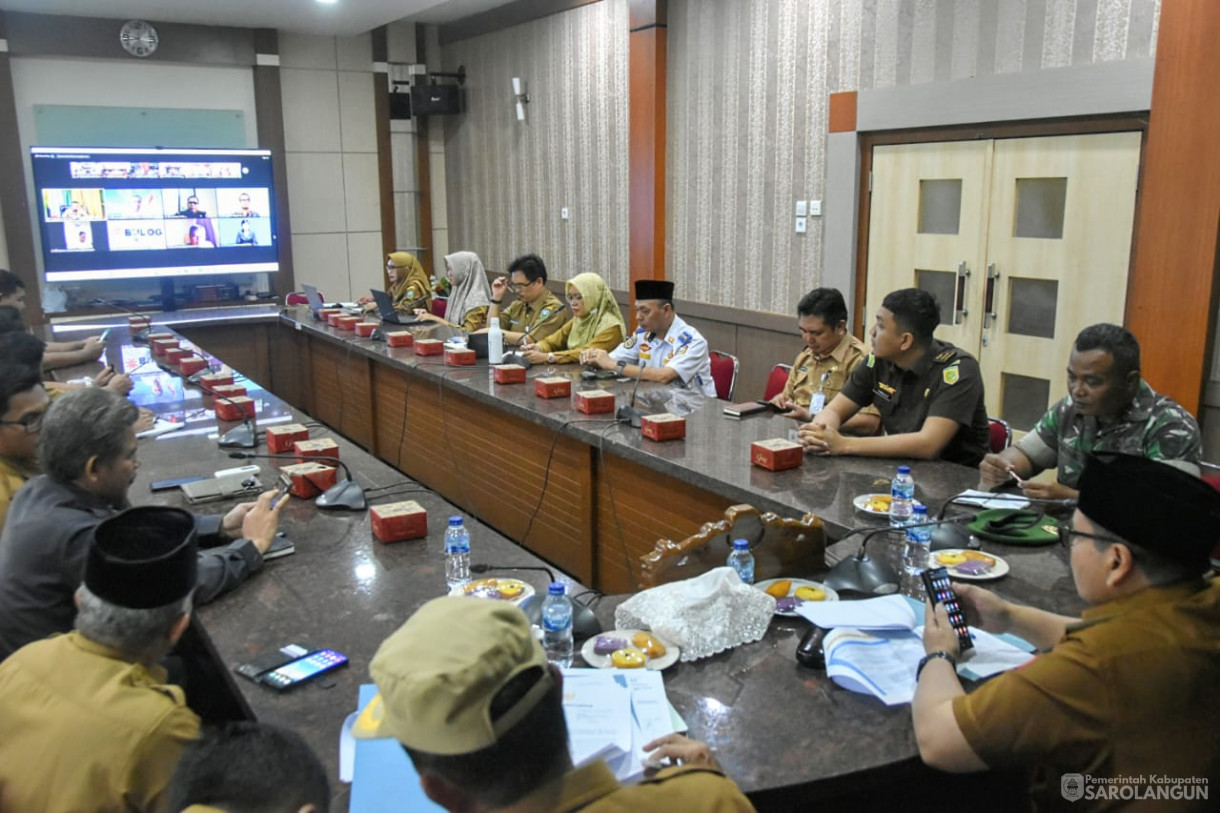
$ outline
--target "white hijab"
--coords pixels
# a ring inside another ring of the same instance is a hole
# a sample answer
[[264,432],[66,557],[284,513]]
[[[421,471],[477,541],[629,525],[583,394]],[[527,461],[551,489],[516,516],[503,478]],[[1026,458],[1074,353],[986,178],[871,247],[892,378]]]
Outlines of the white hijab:
[[467,251],[459,251],[444,257],[453,281],[453,286],[446,309],[447,321],[461,325],[467,313],[476,308],[490,305],[491,292],[484,266],[476,253]]

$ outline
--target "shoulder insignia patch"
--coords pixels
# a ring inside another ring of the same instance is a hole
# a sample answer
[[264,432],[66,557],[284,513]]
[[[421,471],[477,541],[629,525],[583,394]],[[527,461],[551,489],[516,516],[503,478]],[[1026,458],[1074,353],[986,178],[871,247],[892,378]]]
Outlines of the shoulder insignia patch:
[[544,320],[548,318],[552,311],[548,308],[544,308],[540,313],[539,320]]
[[953,358],[955,354],[955,350],[948,350],[941,353],[933,359],[938,362],[942,362],[947,361]]
[[874,353],[870,352],[867,358],[866,363],[867,368],[874,368],[876,358]]
[[955,364],[954,366],[948,367],[942,370],[942,379],[946,385],[953,385],[960,379],[960,370]]
[[689,332],[683,332],[679,338],[681,344],[685,345],[691,342],[693,338]]
[[631,336],[626,339],[623,344],[624,348],[630,349],[635,346],[636,341],[635,336]]

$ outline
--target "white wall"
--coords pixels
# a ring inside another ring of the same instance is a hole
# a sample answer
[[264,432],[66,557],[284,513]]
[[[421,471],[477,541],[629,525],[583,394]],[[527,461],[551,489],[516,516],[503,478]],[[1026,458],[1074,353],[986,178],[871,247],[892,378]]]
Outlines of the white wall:
[[297,287],[307,282],[316,286],[328,300],[368,296],[368,288],[383,286],[379,185],[371,36],[341,38],[279,32],[280,62],[294,269]]

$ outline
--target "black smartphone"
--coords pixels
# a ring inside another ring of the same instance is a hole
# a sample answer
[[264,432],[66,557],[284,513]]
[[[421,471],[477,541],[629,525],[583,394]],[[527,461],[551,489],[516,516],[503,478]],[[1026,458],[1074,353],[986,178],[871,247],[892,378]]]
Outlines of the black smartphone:
[[347,664],[348,657],[332,649],[324,649],[315,651],[263,674],[258,678],[260,682],[278,691],[285,691],[327,672]]
[[755,401],[755,403],[762,405],[768,408],[771,412],[780,413],[786,412],[787,410],[775,404],[769,400],[761,399]]
[[150,484],[150,490],[154,492],[162,491],[177,488],[184,484],[205,480],[210,478],[203,476],[189,476],[184,477],[155,481]]
[[277,481],[276,491],[271,501],[271,508],[276,507],[279,503],[287,494],[291,487],[292,481],[290,476],[281,472]]
[[927,595],[934,607],[939,603],[943,603],[947,610],[950,622],[958,637],[960,652],[974,647],[960,602],[952,588],[948,572],[943,566],[931,569],[925,569],[921,574]]

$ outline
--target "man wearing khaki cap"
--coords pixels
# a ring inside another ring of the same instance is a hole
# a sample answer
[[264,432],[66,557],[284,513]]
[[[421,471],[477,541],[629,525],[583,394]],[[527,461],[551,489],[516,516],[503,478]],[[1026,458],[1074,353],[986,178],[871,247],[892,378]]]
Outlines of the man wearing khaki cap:
[[187,628],[197,576],[195,517],[180,509],[150,506],[130,509],[104,520],[97,527],[87,553],[83,584],[77,593],[76,631],[27,644],[0,665],[0,811],[156,811],[165,808],[169,783],[185,746],[199,735],[199,718],[186,705],[182,688],[166,684],[166,671],[157,664]]
[[962,772],[991,769],[1033,771],[1040,810],[1083,799],[1087,809],[1125,806],[1136,799],[1173,798],[1175,810],[1210,809],[1205,786],[1220,781],[1220,705],[1215,698],[1220,679],[1220,580],[1203,578],[1220,530],[1220,493],[1180,469],[1139,456],[1108,454],[1089,457],[1081,475],[1078,511],[1061,531],[1077,592],[1089,606],[1078,620],[1015,604],[977,587],[954,585],[970,623],[992,632],[1013,632],[1047,652],[965,694],[953,667],[959,654],[956,636],[941,605],[929,612],[923,640],[927,656],[921,661],[912,708],[914,729],[924,762],[944,770]]
[[531,631],[528,619],[518,608],[500,602],[448,597],[429,601],[381,645],[369,668],[384,701],[381,730],[399,740],[412,760],[428,797],[448,810],[646,811],[657,810],[747,811],[754,809],[732,781],[723,776],[707,745],[673,734],[644,746],[656,760],[668,760],[672,764],[638,785],[623,788],[603,761],[573,769],[567,748],[567,732],[562,705],[561,672],[547,664],[545,653]]

